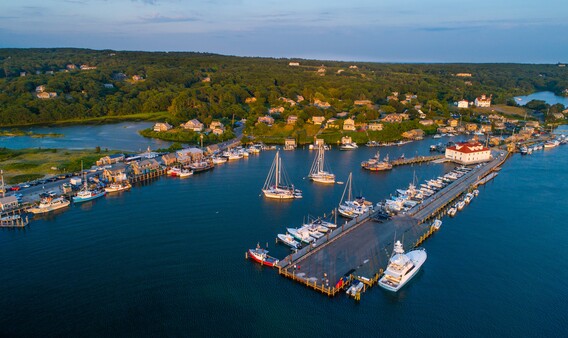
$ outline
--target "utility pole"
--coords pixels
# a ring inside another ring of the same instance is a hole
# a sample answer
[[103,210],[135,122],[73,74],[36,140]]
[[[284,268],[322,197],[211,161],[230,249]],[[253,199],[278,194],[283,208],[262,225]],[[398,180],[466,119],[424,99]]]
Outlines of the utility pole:
[[3,170],[0,170],[1,184],[2,197],[4,198],[5,196],[5,189],[3,175]]

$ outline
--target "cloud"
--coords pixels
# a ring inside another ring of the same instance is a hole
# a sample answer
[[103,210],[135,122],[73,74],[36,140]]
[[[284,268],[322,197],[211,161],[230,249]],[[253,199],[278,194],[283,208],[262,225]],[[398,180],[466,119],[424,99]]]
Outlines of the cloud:
[[133,2],[138,2],[149,5],[157,5],[159,1],[160,0],[130,0]]
[[165,16],[160,14],[156,14],[152,16],[142,17],[139,19],[145,23],[166,23],[187,22],[193,22],[200,21],[200,19],[196,17],[192,16]]

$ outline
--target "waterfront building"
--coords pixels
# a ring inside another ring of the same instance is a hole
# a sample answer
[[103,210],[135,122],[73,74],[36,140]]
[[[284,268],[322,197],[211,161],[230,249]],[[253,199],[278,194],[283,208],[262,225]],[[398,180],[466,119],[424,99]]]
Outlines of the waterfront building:
[[491,160],[491,153],[490,149],[484,146],[478,142],[466,142],[462,143],[457,143],[456,145],[446,148],[445,157],[450,160],[457,163],[465,165],[486,162]]
[[163,123],[159,122],[154,125],[153,130],[156,132],[162,132],[167,131],[173,128],[173,126],[166,122]]
[[150,173],[160,169],[160,166],[158,162],[154,159],[146,159],[141,161],[132,163],[132,168],[133,172],[137,175]]
[[294,138],[287,138],[285,139],[284,150],[295,150],[297,146],[296,141]]
[[117,183],[120,182],[127,180],[127,175],[130,168],[129,166],[123,163],[116,163],[109,168],[105,168],[103,172],[103,176],[107,182],[115,182]]
[[100,158],[96,163],[97,166],[110,165],[120,162],[124,161],[126,155],[122,154],[111,154],[113,155],[108,155]]
[[162,161],[166,166],[170,166],[175,163],[176,163],[178,159],[176,153],[169,153],[162,156]]
[[179,125],[183,128],[188,130],[192,130],[196,132],[200,132],[202,131],[204,127],[203,123],[202,123],[196,119],[192,119],[181,125]]
[[7,197],[0,198],[0,210],[4,211],[8,211],[17,208],[19,205],[18,199],[14,196],[5,196]]
[[188,164],[194,162],[198,162],[202,160],[204,155],[204,151],[198,148],[185,148],[187,149],[178,150],[176,153],[177,158],[180,163],[184,164]]

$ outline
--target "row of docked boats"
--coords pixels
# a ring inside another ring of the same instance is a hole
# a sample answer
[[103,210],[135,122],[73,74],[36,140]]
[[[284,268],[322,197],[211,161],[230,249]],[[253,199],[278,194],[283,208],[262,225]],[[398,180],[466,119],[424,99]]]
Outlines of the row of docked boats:
[[466,194],[447,210],[447,214],[452,217],[456,215],[457,212],[463,210],[463,208],[467,205],[472,201],[474,197],[478,196],[479,192],[480,191],[476,189],[471,192],[466,193]]
[[543,142],[537,143],[530,146],[528,146],[524,145],[519,148],[520,153],[523,155],[529,155],[536,151],[545,149],[549,149],[554,148],[560,145],[564,145],[568,143],[568,139],[565,135],[561,135],[557,137],[557,138]]

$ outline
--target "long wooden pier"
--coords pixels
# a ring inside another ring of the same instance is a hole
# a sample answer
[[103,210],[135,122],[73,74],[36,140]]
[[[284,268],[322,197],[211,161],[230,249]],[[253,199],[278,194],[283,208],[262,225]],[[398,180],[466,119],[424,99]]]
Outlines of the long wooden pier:
[[442,155],[433,155],[431,156],[419,156],[411,158],[405,159],[399,159],[391,161],[392,166],[396,166],[414,164],[422,163],[442,159],[446,156]]
[[[377,221],[377,213],[370,213],[342,224],[338,224],[338,228],[315,242],[282,259],[277,265],[279,273],[284,276],[329,296],[334,296],[351,283],[355,278],[365,282],[365,289],[377,283],[388,263],[394,240],[401,240],[406,249],[418,246],[436,231],[429,222],[440,215],[451,203],[473,187],[478,181],[492,172],[505,161],[506,156],[497,155],[492,161],[475,168],[404,214],[397,215],[381,222]],[[360,293],[354,297],[360,299]]]

